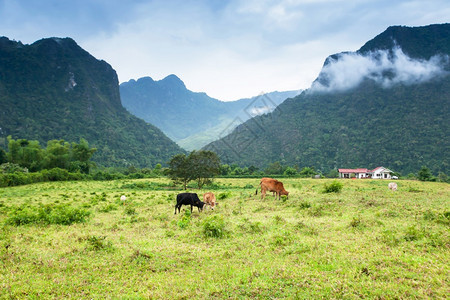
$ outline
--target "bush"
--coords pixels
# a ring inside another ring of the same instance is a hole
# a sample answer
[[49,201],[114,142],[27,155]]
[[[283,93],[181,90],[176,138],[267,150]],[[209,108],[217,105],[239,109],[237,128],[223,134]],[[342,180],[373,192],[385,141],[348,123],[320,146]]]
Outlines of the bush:
[[310,202],[305,200],[303,201],[301,201],[299,207],[301,209],[307,209],[311,207],[312,206]]
[[125,214],[128,215],[132,216],[133,215],[137,215],[136,209],[134,208],[135,207],[127,206],[124,211]]
[[29,224],[47,224],[70,225],[74,223],[80,223],[85,222],[90,215],[90,212],[86,210],[72,207],[67,205],[47,205],[34,208],[24,205],[12,209],[6,221],[6,224],[18,226]]
[[67,170],[59,168],[52,168],[54,169],[40,171],[41,172],[46,180],[49,181],[67,181],[69,178],[69,173]]
[[328,184],[325,183],[323,193],[338,193],[342,190],[343,186],[343,184],[335,180],[332,183]]
[[106,241],[106,236],[90,236],[85,238],[88,243],[88,245],[87,249],[90,250],[98,251],[101,250],[105,250],[109,251],[113,250],[113,247],[111,241]]
[[177,223],[178,226],[183,229],[188,227],[190,223],[191,217],[191,211],[188,209],[186,209],[182,218]]
[[222,238],[225,234],[225,223],[223,217],[222,217],[218,215],[213,215],[215,216],[208,217],[203,223],[203,233],[205,237],[207,237]]
[[23,185],[31,183],[31,177],[27,176],[29,174],[16,172],[17,173],[4,174],[0,174],[0,187],[4,187],[13,186]]
[[26,168],[24,168],[17,164],[13,163],[4,163],[0,165],[0,169],[1,173],[14,173],[18,172],[23,173],[28,173],[28,169]]
[[231,192],[227,191],[229,192],[225,192],[218,194],[217,199],[219,200],[223,200],[227,198],[231,197]]

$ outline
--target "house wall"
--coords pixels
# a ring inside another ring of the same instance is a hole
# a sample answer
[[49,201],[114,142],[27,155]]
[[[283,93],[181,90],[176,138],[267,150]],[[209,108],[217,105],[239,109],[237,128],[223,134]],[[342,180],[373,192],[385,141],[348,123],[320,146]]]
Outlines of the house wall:
[[372,178],[375,179],[391,179],[391,174],[387,172],[384,172],[380,171],[382,172],[377,172],[373,173],[373,174]]

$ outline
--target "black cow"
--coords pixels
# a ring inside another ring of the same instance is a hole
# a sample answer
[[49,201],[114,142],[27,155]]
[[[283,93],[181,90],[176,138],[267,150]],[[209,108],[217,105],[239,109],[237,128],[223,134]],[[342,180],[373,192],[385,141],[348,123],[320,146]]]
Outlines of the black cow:
[[190,205],[191,207],[191,214],[192,212],[193,206],[199,207],[198,208],[199,212],[200,211],[202,210],[205,203],[201,201],[196,193],[181,193],[177,195],[177,203],[175,206],[175,215],[176,213],[177,207],[180,214],[181,205]]

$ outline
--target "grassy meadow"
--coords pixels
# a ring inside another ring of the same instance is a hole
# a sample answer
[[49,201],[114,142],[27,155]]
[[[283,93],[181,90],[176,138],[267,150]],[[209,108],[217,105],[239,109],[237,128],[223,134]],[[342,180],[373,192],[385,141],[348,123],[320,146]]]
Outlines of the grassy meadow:
[[[216,210],[206,210],[200,213],[195,206],[192,215],[188,206],[183,206],[180,214],[174,215],[175,196],[181,189],[168,188],[170,183],[166,178],[154,179],[44,183],[0,189],[0,299],[46,298],[73,299],[106,299],[110,298],[143,299],[285,298],[296,299],[319,298],[381,298],[423,298],[446,299],[450,293],[449,266],[450,185],[443,183],[408,181],[397,181],[399,189],[395,192],[388,190],[388,180],[340,180],[344,187],[340,193],[323,193],[324,185],[333,182],[327,179],[283,179],[285,187],[290,193],[289,199],[277,200],[269,193],[264,201],[255,192],[260,179],[216,179],[213,185],[200,190],[190,189],[200,195],[208,191],[214,192],[220,203]],[[120,201],[121,194],[128,198],[125,202]]]

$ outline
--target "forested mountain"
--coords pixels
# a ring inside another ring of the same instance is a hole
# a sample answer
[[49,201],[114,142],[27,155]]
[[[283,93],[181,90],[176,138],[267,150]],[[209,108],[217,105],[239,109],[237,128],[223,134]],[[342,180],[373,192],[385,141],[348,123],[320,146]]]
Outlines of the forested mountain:
[[5,37],[0,37],[0,147],[6,148],[6,138],[9,134],[14,138],[23,138],[44,143],[52,139],[60,139],[77,142],[82,138],[98,149],[92,159],[102,165],[111,166],[115,165],[124,166],[132,164],[136,166],[146,166],[167,162],[173,154],[184,152],[157,128],[130,114],[121,104],[117,74],[108,63],[96,59],[80,47],[71,38],[50,38],[40,40],[30,45],[25,45],[20,42],[12,41]]
[[278,105],[287,98],[298,95],[299,91],[275,92],[266,94],[252,98],[226,102],[209,97],[206,93],[199,93],[188,90],[183,82],[176,75],[170,75],[163,79],[155,82],[150,76],[136,80],[131,80],[120,85],[120,90],[123,106],[135,115],[158,127],[173,140],[186,149],[190,150],[199,149],[208,143],[226,135],[237,125],[258,114],[271,111]]
[[239,126],[232,134],[205,147],[218,153],[223,162],[263,167],[274,161],[301,167],[312,166],[324,172],[334,168],[373,167],[384,166],[403,173],[416,172],[423,166],[428,166],[435,172],[449,173],[450,141],[450,66],[449,62],[450,48],[450,24],[444,24],[413,28],[396,26],[390,28],[367,43],[359,51],[336,54],[327,58],[320,74],[309,90],[294,98],[286,100],[272,113],[256,117]]

